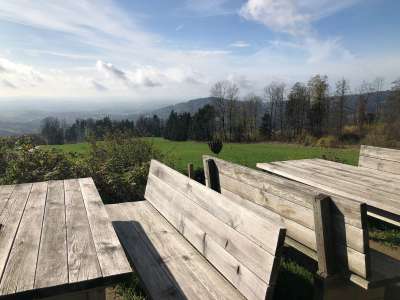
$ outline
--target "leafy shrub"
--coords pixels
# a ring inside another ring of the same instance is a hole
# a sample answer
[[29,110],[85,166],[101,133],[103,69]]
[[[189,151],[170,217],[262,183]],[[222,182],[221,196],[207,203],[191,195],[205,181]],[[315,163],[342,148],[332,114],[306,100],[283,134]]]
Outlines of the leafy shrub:
[[2,171],[0,182],[2,184],[11,184],[29,182],[34,182],[52,180],[59,180],[86,176],[85,168],[80,165],[78,160],[75,155],[69,154],[65,154],[56,150],[43,150],[37,147],[33,148],[31,144],[22,144],[13,149],[3,152],[1,160],[2,160],[0,172]]
[[317,139],[311,135],[307,134],[306,134],[302,136],[298,139],[298,142],[303,144],[305,146],[311,146],[315,145],[315,144],[317,140]]
[[151,159],[166,160],[164,155],[160,151],[156,149],[152,143],[136,138],[128,138],[118,135],[112,135],[106,137],[105,141],[98,143],[94,140],[91,144],[91,150],[86,162],[90,174],[93,178],[101,194],[104,202],[122,202],[139,200],[143,199]]
[[340,146],[339,142],[337,138],[333,136],[324,136],[326,137],[322,137],[316,142],[316,146],[320,147],[329,148],[335,148]]

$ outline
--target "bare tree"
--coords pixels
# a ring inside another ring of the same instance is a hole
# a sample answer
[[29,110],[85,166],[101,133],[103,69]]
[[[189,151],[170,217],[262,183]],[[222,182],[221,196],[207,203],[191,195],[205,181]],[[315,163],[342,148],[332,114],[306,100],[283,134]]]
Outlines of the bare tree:
[[269,104],[270,108],[271,126],[273,133],[276,131],[278,121],[280,125],[281,134],[283,130],[284,112],[284,102],[285,84],[283,83],[273,82],[267,86],[264,90],[265,95],[266,99]]
[[239,95],[239,87],[234,83],[230,83],[229,81],[227,88],[227,96],[226,94],[227,99],[228,117],[229,137],[229,141],[232,141],[233,137],[233,129],[235,126],[235,120],[236,122],[235,114],[237,111],[237,103]]
[[219,133],[221,139],[225,140],[226,136],[225,134],[226,130],[226,123],[225,119],[226,113],[226,100],[228,93],[229,82],[227,81],[219,81],[213,85],[210,92],[211,96],[215,98],[214,103],[214,105],[216,112],[218,120],[217,124]]
[[350,86],[348,81],[344,78],[336,82],[336,87],[335,98],[336,98],[334,111],[335,113],[336,133],[338,136],[342,134],[345,121],[345,119],[346,97],[350,90]]

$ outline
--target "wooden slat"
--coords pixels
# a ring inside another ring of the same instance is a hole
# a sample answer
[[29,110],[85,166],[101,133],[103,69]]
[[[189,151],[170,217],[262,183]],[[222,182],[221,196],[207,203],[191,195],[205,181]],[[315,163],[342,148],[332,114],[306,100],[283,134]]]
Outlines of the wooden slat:
[[314,205],[314,215],[315,229],[317,249],[318,263],[318,271],[321,276],[326,277],[333,275],[335,272],[335,267],[334,263],[335,257],[334,244],[333,225],[331,213],[331,200],[327,195],[320,194],[315,198]]
[[131,272],[131,269],[122,248],[114,231],[103,204],[93,181],[91,178],[86,178],[82,179],[79,179],[79,182],[87,214],[98,259],[103,277],[118,275]]
[[16,186],[5,206],[0,216],[0,223],[2,226],[0,229],[0,274],[3,275],[3,274],[10,250],[14,241],[15,236],[18,229],[21,218],[23,214],[26,203],[31,190],[32,184],[21,184]]
[[311,161],[322,166],[323,166],[339,170],[339,171],[348,172],[355,175],[366,176],[370,178],[383,180],[389,184],[393,184],[398,185],[400,181],[400,175],[389,173],[384,172],[372,169],[370,169],[358,166],[358,167],[341,163],[339,163],[322,159],[311,159],[306,161]]
[[386,160],[397,161],[395,162],[400,162],[400,150],[396,149],[385,148],[379,147],[369,146],[365,145],[361,145],[360,150],[360,156],[365,156],[374,157]]
[[240,293],[227,282],[182,236],[146,201],[141,202],[107,205],[107,210],[113,221],[134,221],[132,222],[114,222],[115,227],[126,250],[133,261],[138,272],[152,299],[243,299]]
[[37,183],[33,184],[20,224],[13,246],[10,252],[9,258],[0,285],[0,293],[3,295],[25,291],[33,289],[36,269],[41,231],[45,205],[47,192],[47,182],[42,183]]
[[349,198],[378,208],[400,214],[399,197],[391,193],[380,191],[376,192],[376,191],[368,187],[361,186],[357,184],[347,182],[338,178],[334,179],[328,176],[320,174],[316,175],[309,171],[305,170],[303,168],[290,166],[280,162],[270,164],[264,163],[257,164],[258,167],[267,171],[273,173],[325,190],[327,192]]
[[[268,193],[249,185],[240,182],[221,174],[220,179],[222,187],[222,193],[225,194],[229,191],[243,198],[254,202],[277,213],[282,217],[282,221],[286,226],[288,236],[299,241],[305,245],[315,250],[316,248],[314,229],[313,211],[309,209],[293,203],[272,194]],[[364,253],[365,249],[365,244],[363,240],[363,230],[348,224],[343,224],[344,222],[336,215],[334,218],[336,226],[334,228],[337,234],[341,234],[341,236],[348,245],[358,251]]]
[[[203,156],[203,162],[209,159],[213,159],[217,165],[219,173],[225,175],[238,181],[252,186],[263,191],[280,197],[305,207],[312,209],[314,198],[319,194],[324,193],[324,190],[309,186],[290,180],[245,167],[208,156]],[[364,224],[361,224],[360,219],[360,207],[359,203],[350,200],[337,195],[330,195],[334,203],[335,213],[343,217],[345,222],[359,228],[363,228]]]
[[0,214],[1,214],[9,199],[15,187],[15,185],[3,185],[5,186],[0,186]]
[[89,280],[101,277],[102,275],[93,241],[84,203],[78,179],[64,180],[65,192],[66,222],[67,238],[68,267],[69,283]]
[[378,158],[366,156],[360,156],[359,161],[359,166],[362,167],[370,169],[374,169],[380,171],[400,175],[400,162],[389,160],[385,160]]
[[[299,252],[303,249],[311,249],[306,252],[316,251],[316,239],[314,229],[313,212],[309,209],[311,199],[324,191],[282,178],[216,159],[205,156],[203,161],[214,159],[218,169],[222,194],[233,194],[263,206],[280,214],[284,223],[288,230],[287,236],[305,247],[299,247]],[[366,220],[366,207],[358,202],[335,195],[332,199],[333,218],[336,243],[335,245],[345,266],[360,275],[368,275],[367,259],[368,255],[368,244]],[[304,214],[300,216],[297,207],[301,206]],[[284,207],[280,206],[282,201]],[[291,214],[294,209],[295,213]]]
[[285,162],[285,164],[296,167],[303,167],[308,171],[310,171],[328,176],[332,178],[339,178],[355,184],[372,188],[376,190],[379,190],[396,194],[400,194],[399,182],[392,184],[384,179],[371,177],[367,175],[367,172],[358,174],[352,174],[348,172],[341,171],[328,167],[319,165],[315,162],[311,160],[305,161],[292,161]]
[[[275,266],[274,264],[275,258],[264,250],[237,232],[231,227],[219,220],[187,198],[182,195],[150,173],[145,198],[152,203],[161,214],[165,216],[174,227],[198,250],[234,285],[239,284],[237,287],[245,296],[254,293],[253,297],[257,295],[258,299],[265,292]],[[230,268],[238,268],[242,270],[241,272],[234,274],[230,271]],[[254,285],[255,291],[251,291],[251,285]]]
[[65,214],[64,191],[64,186],[63,181],[50,181],[48,184],[48,190],[42,229],[35,280],[34,287],[37,288],[44,288],[68,283],[68,271],[66,233]]
[[[279,238],[276,234],[283,226],[282,224],[276,224],[276,220],[260,218],[242,207],[208,188],[170,168],[167,167],[156,161],[152,161],[150,170],[150,174],[160,179],[190,199],[214,216],[249,238],[254,242],[273,255],[277,249],[277,242]],[[265,240],[265,235],[270,237],[268,241]]]

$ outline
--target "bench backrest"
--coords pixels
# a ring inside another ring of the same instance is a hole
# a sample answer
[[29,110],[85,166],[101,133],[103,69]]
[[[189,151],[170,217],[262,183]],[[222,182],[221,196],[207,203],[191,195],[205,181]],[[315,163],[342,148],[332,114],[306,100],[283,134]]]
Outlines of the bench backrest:
[[[315,188],[280,177],[252,169],[209,156],[204,156],[203,160],[207,186],[211,187],[230,197],[238,197],[260,205],[279,215],[287,228],[287,243],[307,255],[317,260],[320,270],[329,273],[341,271],[350,272],[359,276],[364,279],[368,278],[370,273],[369,260],[368,232],[366,222],[366,205],[341,197],[333,196],[329,197],[329,215],[321,215],[320,206],[316,205],[323,192]],[[330,218],[331,238],[321,222],[328,224],[328,218]],[[334,254],[326,257],[327,246],[334,248]],[[341,270],[337,270],[338,265],[342,266]],[[340,264],[336,263],[340,259]]]
[[278,271],[280,252],[284,242],[286,230],[278,220],[263,218],[248,210],[237,203],[157,161],[152,159],[145,194],[145,198],[234,286],[248,299],[262,299],[269,298],[272,293]]
[[389,173],[400,174],[400,150],[385,148],[376,147],[364,145],[361,145],[360,149],[359,162],[359,166],[366,168],[373,169]]

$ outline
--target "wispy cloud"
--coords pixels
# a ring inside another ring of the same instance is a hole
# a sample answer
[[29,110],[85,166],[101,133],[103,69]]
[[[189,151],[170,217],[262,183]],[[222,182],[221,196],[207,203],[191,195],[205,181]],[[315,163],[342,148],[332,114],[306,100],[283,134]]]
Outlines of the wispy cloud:
[[234,14],[235,10],[233,9],[228,7],[229,0],[186,0],[185,7],[187,10],[202,16],[214,16],[221,15]]
[[244,41],[237,41],[235,42],[231,44],[230,43],[230,47],[241,48],[246,48],[251,46],[250,44]]
[[249,0],[241,7],[239,14],[246,19],[258,22],[263,24],[274,31],[287,33],[293,35],[308,35],[313,31],[312,23],[317,20],[328,16],[338,11],[353,5],[362,0],[337,0],[335,1],[327,0]]
[[12,89],[17,89],[17,88],[14,84],[7,80],[2,80],[2,83],[4,87]]

